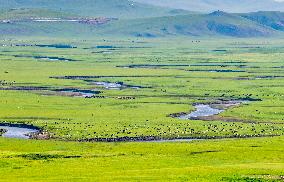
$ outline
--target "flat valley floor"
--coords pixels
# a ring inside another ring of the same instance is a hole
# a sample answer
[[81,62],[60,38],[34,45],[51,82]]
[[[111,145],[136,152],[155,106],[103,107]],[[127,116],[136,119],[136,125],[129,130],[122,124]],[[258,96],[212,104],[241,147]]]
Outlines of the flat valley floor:
[[[2,38],[0,42],[0,129],[2,135],[0,139],[0,181],[159,181],[253,181],[257,182],[268,181],[283,181],[284,177],[284,60],[284,39],[238,39],[222,38],[218,39],[192,38],[155,38],[151,39],[135,38],[100,38],[89,40],[77,40],[16,37],[18,38]],[[7,137],[8,127],[24,128],[37,131],[21,139]],[[204,113],[200,108],[207,109]]]

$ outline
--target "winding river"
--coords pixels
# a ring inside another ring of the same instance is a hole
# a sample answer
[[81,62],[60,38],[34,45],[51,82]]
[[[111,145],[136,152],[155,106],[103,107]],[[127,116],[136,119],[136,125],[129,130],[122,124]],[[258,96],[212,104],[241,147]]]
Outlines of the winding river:
[[3,136],[1,137],[10,138],[27,139],[31,138],[28,135],[31,133],[35,133],[39,131],[40,130],[34,129],[32,129],[23,127],[7,126],[0,126],[0,129],[3,129],[7,131],[1,135]]
[[178,118],[183,119],[189,119],[201,117],[211,116],[219,114],[224,111],[224,110],[212,108],[210,105],[209,105],[200,104],[195,106],[196,110],[194,111],[189,114],[185,115],[182,115]]
[[231,100],[233,101],[229,101],[213,104],[198,104],[194,106],[196,110],[188,114],[182,114],[177,117],[177,118],[182,119],[197,119],[203,117],[207,117],[217,115],[232,107],[238,106],[243,103],[248,103],[248,101],[246,100],[235,100],[237,101]]
[[[201,117],[206,117],[210,116],[217,115],[225,111],[225,108],[229,108],[229,107],[238,105],[245,102],[246,101],[232,101],[232,102],[220,104],[216,104],[224,107],[224,109],[221,109],[215,108],[212,105],[200,104],[194,106],[196,110],[188,114],[184,114],[177,117],[183,119],[195,119]],[[3,129],[7,132],[3,133],[2,137],[8,138],[29,139],[29,134],[39,132],[39,130],[31,127],[29,126],[17,126],[11,125],[13,126],[0,126],[0,129]],[[174,139],[170,140],[155,140],[152,142],[188,142],[196,140],[197,139]]]

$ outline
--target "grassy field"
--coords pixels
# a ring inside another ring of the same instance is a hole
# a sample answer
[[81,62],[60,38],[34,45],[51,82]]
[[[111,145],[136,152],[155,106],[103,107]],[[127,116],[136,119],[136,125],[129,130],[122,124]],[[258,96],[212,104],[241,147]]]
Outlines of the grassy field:
[[283,181],[284,156],[283,153],[283,137],[277,137],[273,138],[241,139],[202,141],[197,141],[190,143],[80,143],[66,142],[44,141],[26,141],[1,139],[0,170],[1,181],[126,181],[225,181]]
[[[64,180],[68,181],[113,180],[172,180],[185,181],[189,179],[193,181],[248,181],[248,177],[255,181],[277,181],[283,178],[283,144],[284,125],[283,116],[284,96],[283,81],[284,77],[283,66],[283,40],[269,39],[186,39],[182,38],[152,39],[120,39],[65,40],[23,37],[22,39],[7,38],[0,40],[0,57],[1,61],[0,72],[0,122],[5,123],[32,124],[49,133],[52,141],[29,141],[0,139],[1,151],[0,174],[5,182],[21,178],[26,181]],[[169,117],[170,113],[193,112],[195,103],[212,103],[223,100],[248,100],[248,102],[229,109],[217,116],[209,118],[208,121],[196,120],[185,120]],[[152,137],[164,139],[187,138],[248,138],[246,139],[233,139],[198,141],[189,143],[72,143],[77,140],[86,140],[115,139],[125,137]],[[107,89],[95,84],[95,82],[122,82],[126,85],[138,86],[142,88]],[[100,91],[101,98],[84,98],[65,91],[75,90]],[[54,48],[59,45],[70,45],[75,48]],[[62,58],[73,61],[58,61],[57,58]]]

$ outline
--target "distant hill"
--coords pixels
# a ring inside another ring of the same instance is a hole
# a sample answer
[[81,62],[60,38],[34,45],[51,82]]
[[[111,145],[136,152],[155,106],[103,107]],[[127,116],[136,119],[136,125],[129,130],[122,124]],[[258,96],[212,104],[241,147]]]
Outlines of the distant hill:
[[90,18],[67,13],[58,12],[45,9],[32,9],[22,8],[20,9],[16,9],[0,10],[0,37],[3,36],[59,36],[63,37],[78,36],[90,36],[94,34],[95,27],[100,25],[105,24],[111,21],[117,21],[114,19],[103,17],[94,17]]
[[[11,21],[0,21],[0,36],[13,35],[36,36],[70,36],[83,37],[94,36],[145,37],[150,38],[172,36],[192,36],[196,37],[209,36],[254,37],[266,37],[280,34],[281,28],[275,28],[270,21],[264,21],[266,16],[268,20],[277,16],[272,13],[266,12],[268,13],[263,12],[247,14],[231,14],[220,11],[218,11],[208,14],[197,14],[157,17],[133,19],[124,19],[120,20],[104,18],[92,18],[78,17],[74,18],[74,15],[68,14],[63,14],[59,12],[51,11],[43,11],[32,9],[23,9],[19,10],[12,10],[8,11]],[[13,21],[12,15],[19,17],[19,15],[25,15],[22,17],[40,17],[44,19],[37,20],[31,19],[18,20],[17,18]],[[44,18],[43,14],[48,16],[48,18]],[[262,19],[258,18],[261,15],[263,15]],[[274,18],[275,22],[278,22],[276,18]]]
[[19,19],[34,18],[38,18],[42,17],[49,18],[63,18],[72,17],[76,17],[76,15],[68,13],[66,13],[55,11],[44,9],[30,9],[23,8],[19,9],[0,9],[0,20],[8,20]]
[[260,24],[268,26],[276,30],[284,31],[284,13],[282,12],[274,12],[276,11],[270,12],[263,12],[263,11],[261,12],[250,13],[244,14],[240,14],[240,16],[241,16],[256,22]]
[[17,9],[21,8],[38,9],[43,9],[65,13],[75,14],[79,16],[87,16],[96,17],[101,16],[105,17],[126,18],[128,19],[133,18],[137,18],[154,17],[176,15],[186,14],[190,12],[183,10],[178,10],[170,8],[158,7],[151,5],[143,4],[126,0],[0,0],[0,9]]
[[284,2],[281,2],[273,0],[133,0],[141,3],[145,3],[158,6],[182,9],[193,11],[206,12],[210,12],[218,10],[229,12],[238,13],[261,11],[284,11]]
[[0,24],[0,37],[15,36],[30,36],[28,37],[34,36],[55,37],[67,38],[74,37],[80,38],[85,37],[94,37],[97,35],[94,31],[94,26],[89,24],[83,24],[72,22],[20,22],[16,23],[8,23],[10,24],[4,23]]
[[219,11],[208,14],[199,14],[179,16],[169,17],[148,18],[144,19],[134,20],[125,20],[117,21],[98,27],[100,33],[105,34],[116,34],[140,37],[151,37],[174,36],[182,35],[185,36],[221,36],[244,37],[249,37],[270,36],[278,33],[276,31],[269,27],[261,25],[256,22],[252,21],[240,16]]

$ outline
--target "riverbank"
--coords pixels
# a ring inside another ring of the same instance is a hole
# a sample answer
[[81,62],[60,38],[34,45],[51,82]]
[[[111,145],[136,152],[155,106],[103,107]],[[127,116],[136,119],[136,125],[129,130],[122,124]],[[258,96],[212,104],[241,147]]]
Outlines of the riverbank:
[[6,131],[7,133],[7,130],[0,128],[0,136],[2,136]]

